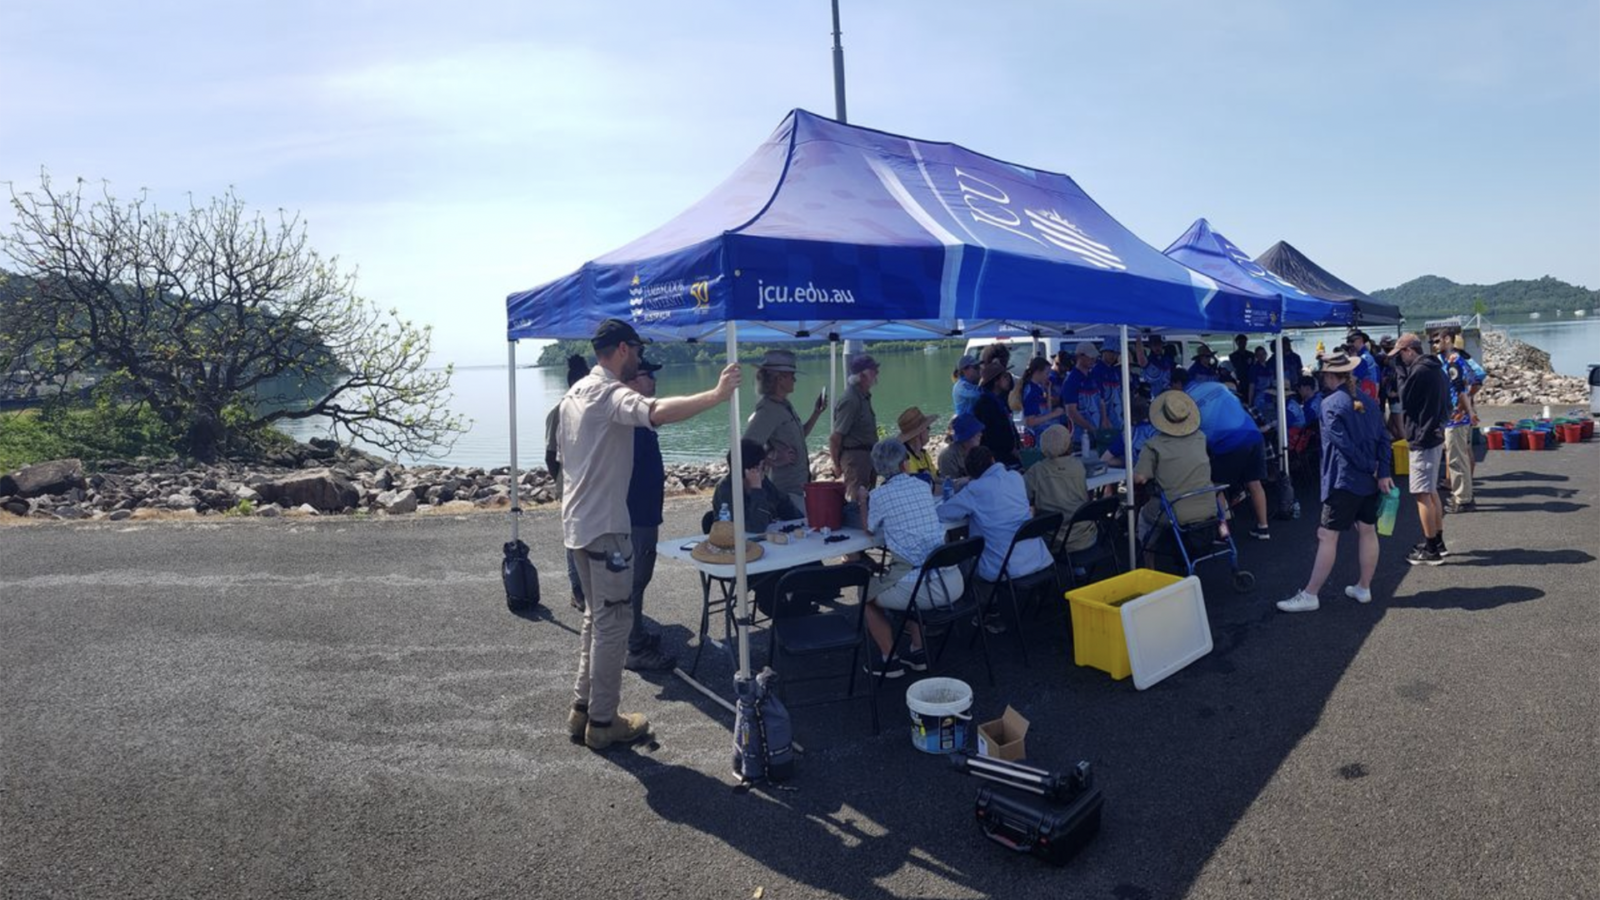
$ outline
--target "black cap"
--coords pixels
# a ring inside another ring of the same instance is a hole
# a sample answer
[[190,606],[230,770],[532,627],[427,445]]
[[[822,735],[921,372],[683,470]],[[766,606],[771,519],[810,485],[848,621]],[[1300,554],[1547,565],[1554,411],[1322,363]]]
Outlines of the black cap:
[[651,342],[640,337],[636,330],[628,323],[619,319],[612,318],[604,321],[599,325],[592,340],[593,347],[598,351],[614,347],[627,342],[646,344]]
[[642,373],[652,373],[658,371],[664,366],[651,360],[646,359],[641,355],[639,362],[639,371]]

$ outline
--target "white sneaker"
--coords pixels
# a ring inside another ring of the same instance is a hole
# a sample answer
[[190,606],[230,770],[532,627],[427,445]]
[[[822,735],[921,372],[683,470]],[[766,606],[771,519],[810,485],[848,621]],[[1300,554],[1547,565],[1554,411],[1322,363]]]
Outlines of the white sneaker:
[[1302,589],[1294,596],[1286,600],[1277,602],[1276,606],[1281,612],[1307,612],[1319,609],[1320,603],[1317,596],[1309,593]]
[[1362,588],[1357,585],[1350,585],[1345,588],[1345,595],[1363,604],[1370,603],[1372,598],[1371,590]]

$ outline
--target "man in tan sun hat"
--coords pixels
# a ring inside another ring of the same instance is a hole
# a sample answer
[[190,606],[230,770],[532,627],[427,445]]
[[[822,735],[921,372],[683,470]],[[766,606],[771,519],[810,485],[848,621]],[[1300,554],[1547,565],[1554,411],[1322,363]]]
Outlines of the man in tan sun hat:
[[926,447],[930,424],[938,419],[937,415],[925,414],[915,405],[903,411],[897,419],[898,439],[907,449],[908,457],[905,472],[932,484],[936,470],[934,462]]
[[[1158,433],[1147,441],[1139,455],[1134,474],[1136,483],[1143,484],[1154,481],[1169,498],[1212,484],[1210,465],[1204,436],[1200,431],[1200,412],[1192,398],[1182,391],[1170,390],[1159,395],[1151,402],[1150,421]],[[1181,525],[1215,519],[1217,508],[1214,496],[1201,494],[1175,502],[1174,509]],[[1163,521],[1160,503],[1153,497],[1141,509],[1141,537],[1146,536]]]

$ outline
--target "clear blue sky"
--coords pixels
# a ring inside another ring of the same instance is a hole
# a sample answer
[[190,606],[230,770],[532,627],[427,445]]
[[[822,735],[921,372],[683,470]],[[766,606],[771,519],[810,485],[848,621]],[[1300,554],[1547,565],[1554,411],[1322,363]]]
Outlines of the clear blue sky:
[[[165,205],[234,188],[251,205],[303,211],[315,246],[358,266],[363,293],[435,328],[436,358],[470,365],[504,360],[503,296],[556,277],[658,225],[721,181],[795,106],[832,114],[830,11],[826,0],[540,3],[281,2],[272,4],[12,0],[0,8],[0,180],[32,185],[42,165],[58,178],[106,179],[121,196],[145,187]],[[1201,215],[1252,254],[1286,238],[1347,281],[1371,291],[1429,273],[1476,284],[1547,275],[1600,287],[1600,1],[1115,3],[907,0],[842,0],[851,121],[1068,173],[1136,233],[1161,248]]]

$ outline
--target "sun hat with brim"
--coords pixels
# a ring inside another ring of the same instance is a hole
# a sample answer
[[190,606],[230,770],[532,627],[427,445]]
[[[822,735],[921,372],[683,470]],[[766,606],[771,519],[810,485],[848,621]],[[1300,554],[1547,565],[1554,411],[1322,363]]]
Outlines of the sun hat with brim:
[[1011,371],[997,359],[992,359],[983,366],[980,375],[980,384],[986,386],[1003,375],[1014,375]]
[[1344,374],[1353,372],[1359,365],[1360,361],[1341,352],[1319,357],[1319,373],[1336,374]]
[[796,356],[792,351],[784,350],[768,350],[758,365],[758,369],[774,372],[785,373],[797,373]]
[[1200,427],[1200,413],[1193,399],[1186,393],[1176,390],[1168,390],[1157,396],[1152,402],[1150,412],[1150,423],[1159,431],[1170,436],[1181,437],[1194,433]]
[[918,435],[926,433],[930,424],[939,416],[923,414],[919,407],[913,406],[903,411],[897,419],[897,425],[900,432],[897,439],[902,443],[906,443]]
[[[694,547],[691,551],[692,558],[698,561],[715,565],[734,565],[736,552],[733,523],[728,521],[718,521],[713,524],[707,539]],[[753,562],[760,559],[764,553],[764,549],[760,544],[746,541],[746,562]]]

